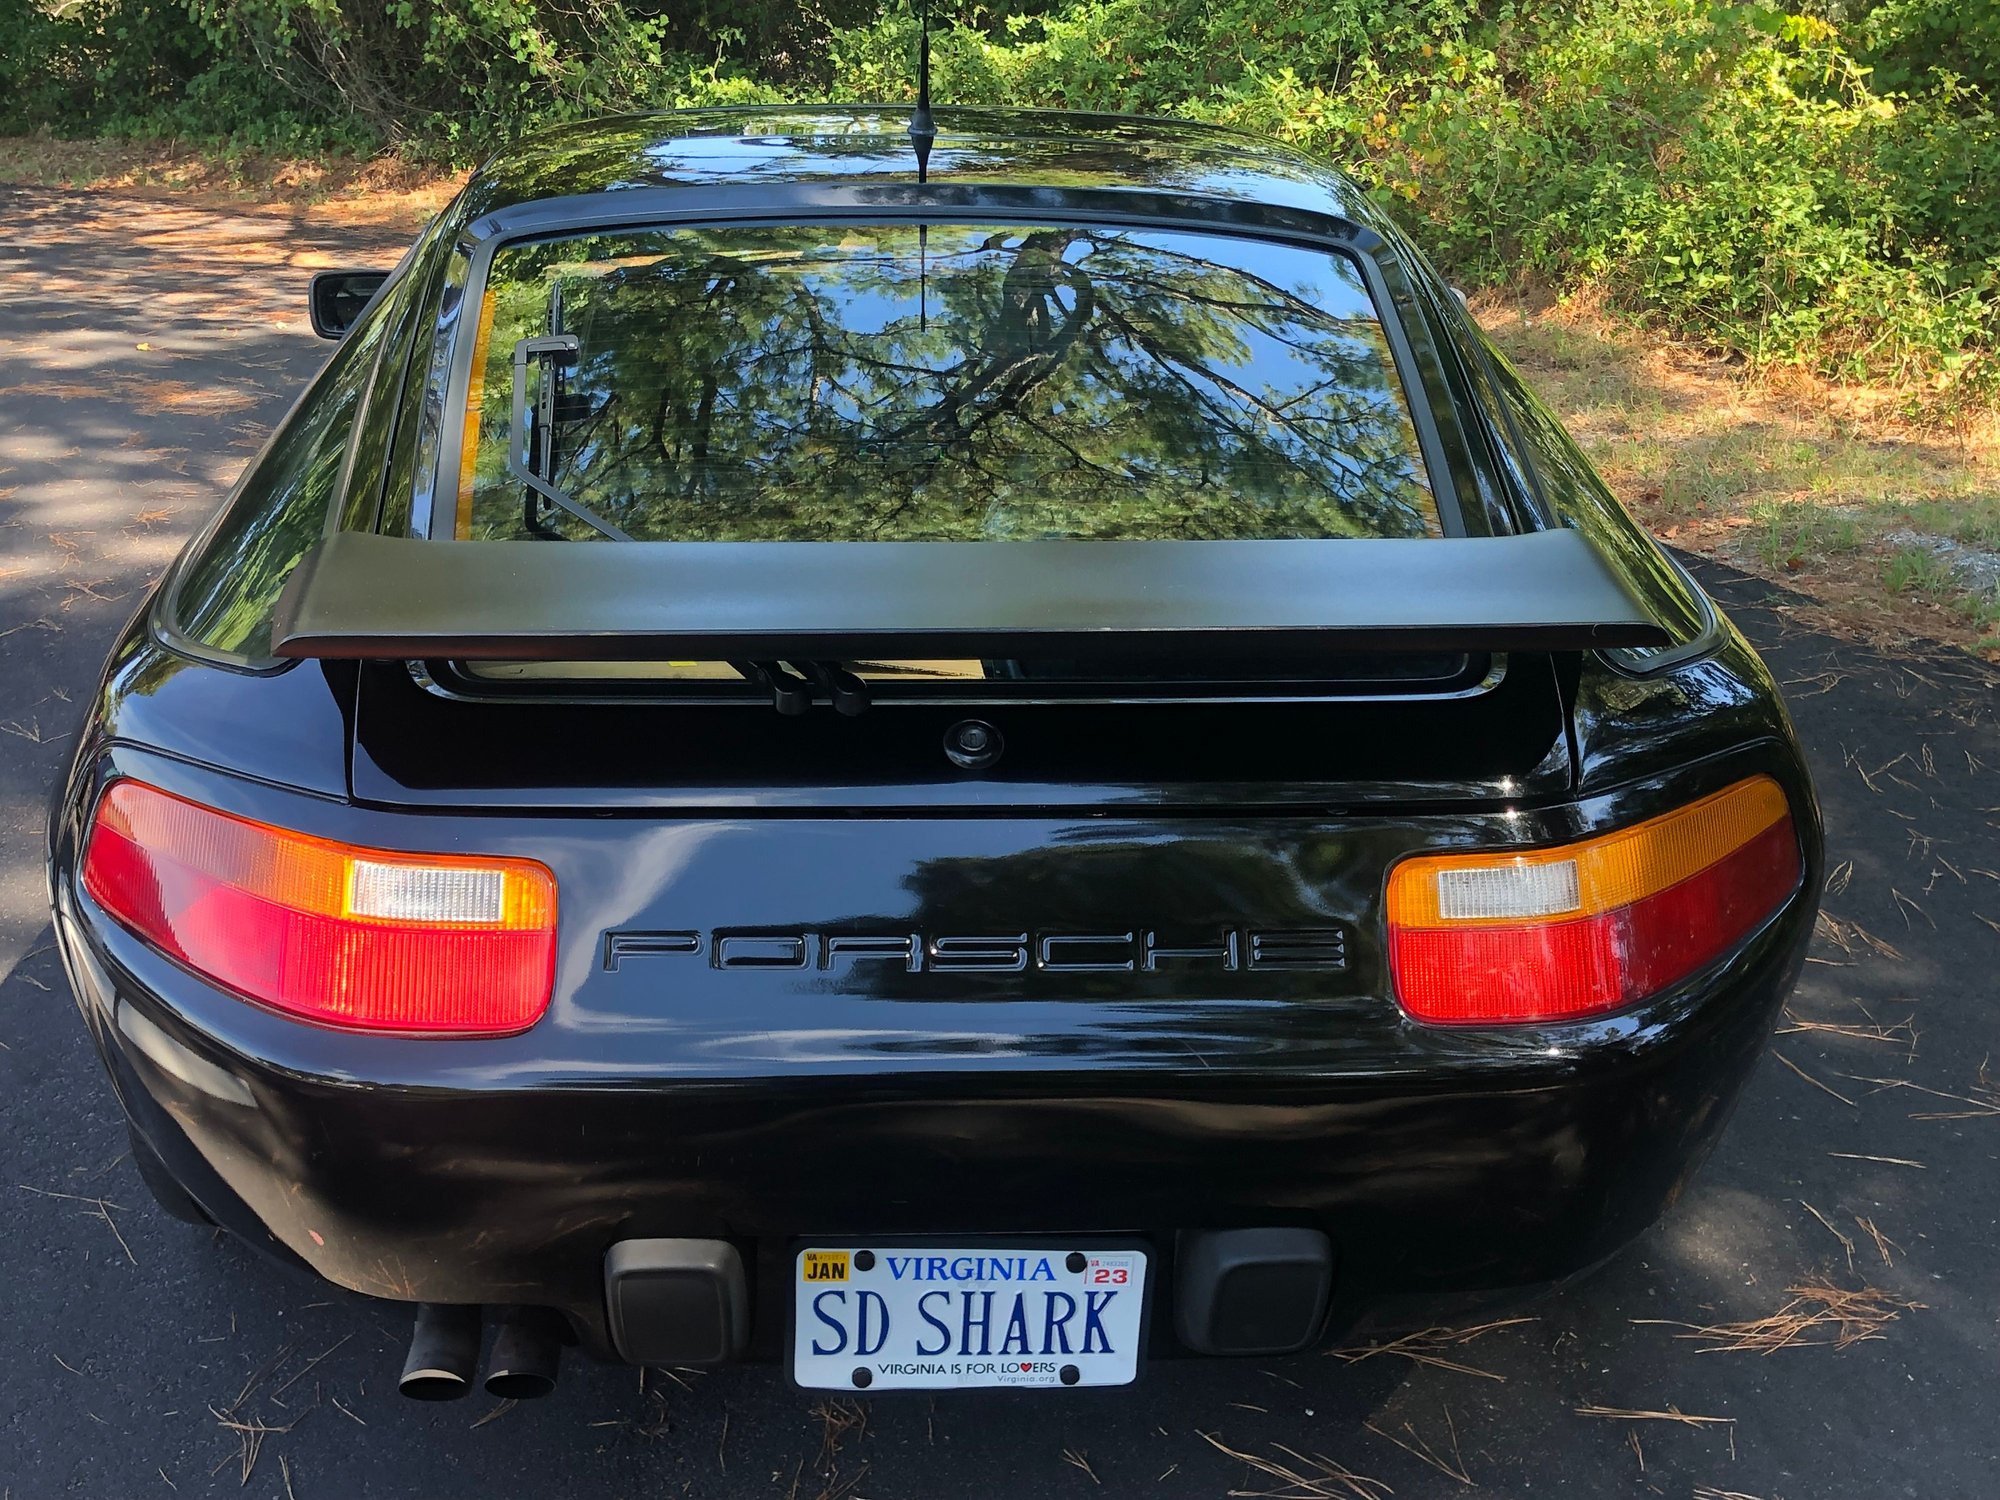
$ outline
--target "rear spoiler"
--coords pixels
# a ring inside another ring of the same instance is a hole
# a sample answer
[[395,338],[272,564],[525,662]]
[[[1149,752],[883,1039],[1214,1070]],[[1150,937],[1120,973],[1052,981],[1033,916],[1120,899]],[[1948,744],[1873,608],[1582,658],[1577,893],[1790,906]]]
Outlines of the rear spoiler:
[[1557,530],[1506,537],[1273,541],[1039,541],[940,543],[431,541],[342,531],[324,538],[297,567],[275,607],[273,647],[279,657],[497,660],[829,660],[1088,655],[1092,651],[1248,649],[1263,657],[1338,651],[1555,651],[1667,645],[1671,639],[1581,533]]

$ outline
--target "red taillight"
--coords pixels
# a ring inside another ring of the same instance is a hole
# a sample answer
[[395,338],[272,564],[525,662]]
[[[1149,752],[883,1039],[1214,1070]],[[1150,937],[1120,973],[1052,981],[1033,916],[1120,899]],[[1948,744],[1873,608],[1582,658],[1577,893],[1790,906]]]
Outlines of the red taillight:
[[1419,857],[1392,870],[1388,892],[1391,964],[1398,998],[1410,1015],[1431,1023],[1482,1025],[1570,1019],[1623,1008],[1662,991],[1725,955],[1787,901],[1799,886],[1804,867],[1786,801],[1776,782],[1760,776],[1633,828],[1562,848],[1512,855],[1491,852]]
[[112,784],[100,798],[83,866],[83,887],[120,925],[224,987],[280,1011],[317,1022],[366,1030],[495,1035],[523,1030],[545,1013],[553,987],[556,883],[545,866],[530,860],[403,853],[344,845],[226,814],[132,780]]

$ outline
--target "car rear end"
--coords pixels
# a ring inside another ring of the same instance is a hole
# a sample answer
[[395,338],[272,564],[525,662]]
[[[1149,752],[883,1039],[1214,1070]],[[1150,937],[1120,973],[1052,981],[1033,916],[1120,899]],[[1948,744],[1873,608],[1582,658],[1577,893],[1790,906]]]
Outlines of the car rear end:
[[1084,211],[1051,221],[882,210],[822,225],[497,239],[455,270],[473,317],[428,364],[441,400],[472,415],[429,432],[407,536],[335,528],[258,628],[272,658],[253,670],[190,658],[134,632],[60,806],[51,848],[58,928],[80,1000],[138,1132],[206,1213],[360,1293],[424,1304],[544,1309],[593,1354],[644,1363],[780,1358],[802,1384],[836,1387],[1121,1384],[1147,1355],[1295,1350],[1386,1304],[1548,1281],[1599,1261],[1658,1217],[1716,1138],[1803,958],[1821,857],[1810,786],[1763,668],[1670,564],[1540,451],[1529,408],[1505,415],[1510,378],[1393,248],[1203,235]]

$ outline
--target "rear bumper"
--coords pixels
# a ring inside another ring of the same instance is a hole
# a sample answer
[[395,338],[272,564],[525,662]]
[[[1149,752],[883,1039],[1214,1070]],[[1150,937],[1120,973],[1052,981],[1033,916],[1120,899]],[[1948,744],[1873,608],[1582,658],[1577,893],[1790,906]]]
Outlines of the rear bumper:
[[[58,878],[57,929],[80,1004],[131,1120],[216,1221],[358,1293],[407,1301],[544,1304],[562,1310],[592,1353],[609,1356],[603,1260],[616,1241],[653,1237],[715,1238],[736,1244],[751,1272],[751,1354],[778,1353],[789,1299],[789,1251],[797,1236],[1115,1234],[1147,1237],[1167,1286],[1175,1230],[1288,1224],[1325,1231],[1337,1259],[1332,1330],[1382,1304],[1545,1282],[1594,1264],[1642,1231],[1671,1203],[1718,1135],[1801,965],[1814,904],[1803,892],[1725,967],[1633,1014],[1537,1030],[1534,1047],[1428,1044],[1419,1068],[1366,1074],[1256,1067],[1098,1068],[1019,1058],[978,1071],[584,1081],[523,1088],[514,1077],[380,1081],[335,1049],[321,1066],[243,1044],[246,1034],[320,1033],[279,1020],[224,1036],[192,1019],[239,1006],[101,920]],[[1159,1305],[1152,1348],[1172,1352],[1171,1308]]]

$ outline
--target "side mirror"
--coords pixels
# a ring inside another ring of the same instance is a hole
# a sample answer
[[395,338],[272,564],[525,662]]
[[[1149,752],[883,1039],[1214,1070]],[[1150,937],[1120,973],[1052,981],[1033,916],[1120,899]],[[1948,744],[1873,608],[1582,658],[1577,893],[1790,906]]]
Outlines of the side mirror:
[[376,270],[336,270],[315,273],[310,284],[309,311],[313,331],[322,338],[339,339],[349,331],[390,276],[391,272]]

